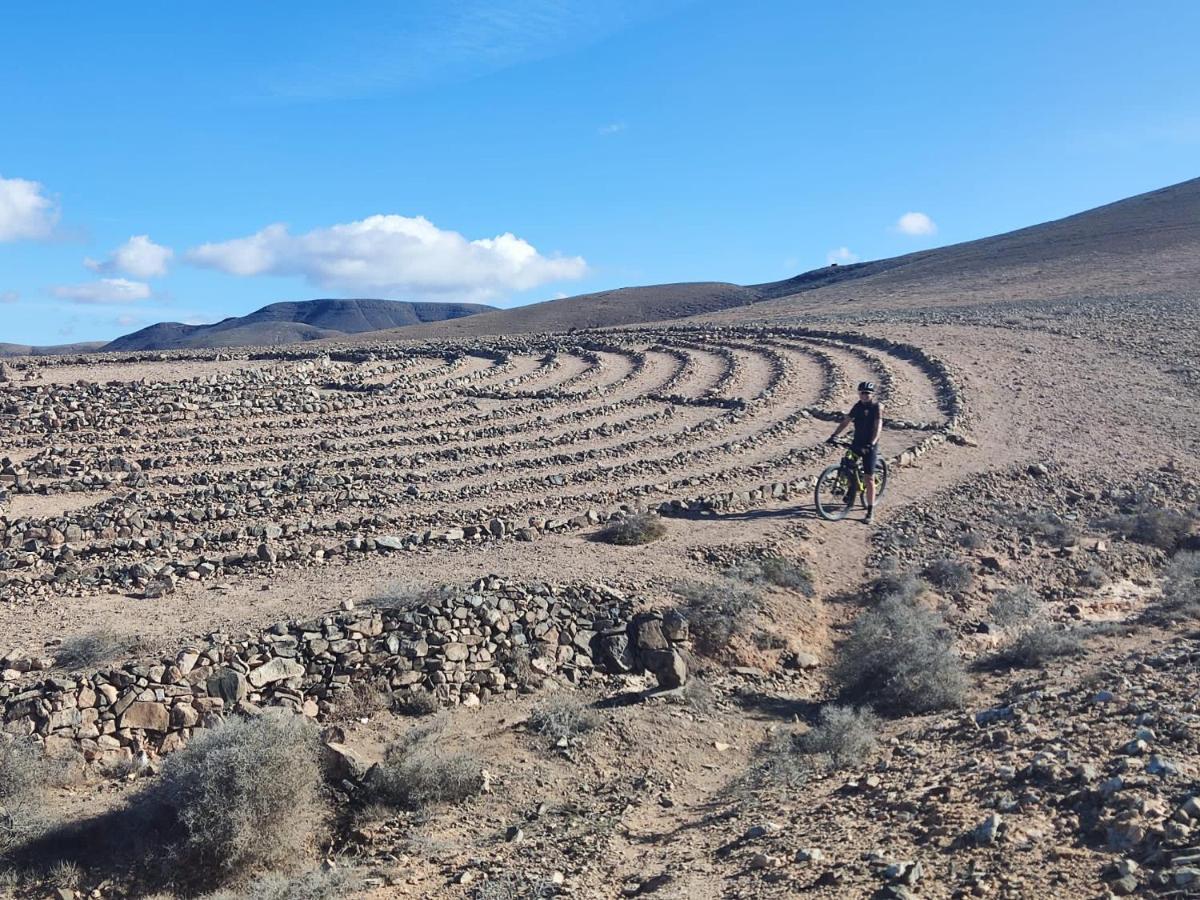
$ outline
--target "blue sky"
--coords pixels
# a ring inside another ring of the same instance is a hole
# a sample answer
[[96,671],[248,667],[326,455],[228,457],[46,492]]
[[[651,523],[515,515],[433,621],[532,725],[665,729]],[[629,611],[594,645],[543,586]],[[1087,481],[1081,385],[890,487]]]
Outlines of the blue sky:
[[1200,6],[1192,2],[912,3],[814,4],[693,0],[411,0],[401,3],[18,4],[4,11],[0,24],[0,342],[45,343],[110,338],[158,320],[211,321],[279,300],[339,296],[477,300],[505,306],[623,285],[695,280],[770,281],[839,260],[879,258],[1010,230],[1196,176],[1200,149]]

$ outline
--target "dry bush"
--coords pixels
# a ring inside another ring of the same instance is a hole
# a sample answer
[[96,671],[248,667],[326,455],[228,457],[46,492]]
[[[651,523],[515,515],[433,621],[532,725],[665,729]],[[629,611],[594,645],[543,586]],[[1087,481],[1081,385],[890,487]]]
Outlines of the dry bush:
[[753,634],[760,602],[757,594],[728,584],[716,585],[689,583],[674,589],[684,602],[676,610],[688,623],[689,634],[697,651],[703,655],[714,656],[726,649],[735,637],[744,637]]
[[25,741],[0,735],[0,860],[36,837],[42,830],[40,793],[53,779],[50,765],[38,748]]
[[1169,554],[1179,549],[1188,538],[1195,524],[1193,516],[1151,503],[1143,503],[1131,512],[1118,514],[1103,520],[1101,524],[1115,533],[1129,540],[1158,548]]
[[313,848],[329,812],[323,792],[318,739],[315,728],[303,717],[282,713],[269,713],[253,719],[231,719],[212,729],[199,731],[186,748],[165,758],[162,778],[149,789],[143,800],[173,819],[171,855],[179,872],[211,872],[219,881],[258,870],[296,867]]
[[476,900],[545,900],[558,896],[561,892],[560,886],[548,879],[537,879],[527,873],[519,874],[509,872],[498,876],[490,877],[476,888],[472,896]]
[[689,659],[688,664],[689,678],[678,692],[668,695],[667,702],[673,704],[685,706],[698,716],[710,716],[717,711],[717,694],[709,684],[694,673],[694,663]]
[[1043,608],[1043,601],[1032,589],[1024,584],[1001,591],[989,606],[989,615],[996,624],[1005,628],[1011,628],[1026,624],[1041,615]]
[[331,722],[357,721],[370,718],[394,705],[389,689],[367,681],[359,681],[352,684],[350,689],[337,695],[329,718]]
[[140,638],[134,635],[121,634],[107,630],[99,630],[87,634],[69,637],[64,640],[58,649],[55,658],[57,665],[70,670],[75,670],[93,667],[101,663],[132,655],[140,651],[144,646]]
[[962,661],[954,651],[951,637],[940,615],[917,606],[902,596],[887,597],[875,608],[864,611],[856,621],[851,634],[839,649],[833,675],[843,700],[853,704],[869,704],[884,715],[901,715],[962,706],[966,696],[967,680]]
[[236,891],[223,890],[204,895],[203,900],[338,900],[351,894],[358,886],[357,879],[345,869],[339,867],[328,871],[323,870],[313,871],[293,878],[279,873],[268,873],[238,887]]
[[1076,525],[1052,510],[1042,508],[1033,510],[1015,509],[1011,507],[1000,507],[993,512],[993,519],[998,525],[1013,528],[1020,533],[1037,537],[1054,546],[1063,547],[1072,545],[1078,540],[1079,534]]
[[371,802],[389,807],[413,810],[420,810],[436,804],[460,802],[478,793],[482,784],[482,766],[478,760],[466,753],[446,752],[438,739],[447,722],[443,716],[411,730],[387,749],[383,762],[371,769],[364,784]]
[[1078,655],[1084,651],[1081,636],[1074,630],[1057,628],[1050,624],[1038,623],[1022,630],[1012,642],[998,653],[995,659],[997,664],[1018,668],[1040,669],[1053,659]]
[[1200,618],[1200,552],[1186,551],[1173,558],[1164,571],[1163,598],[1152,610],[1153,617],[1160,619],[1189,619]]
[[392,695],[392,711],[401,715],[419,717],[431,715],[438,711],[439,705],[433,693],[422,688],[415,690],[397,692]]
[[548,739],[553,745],[565,739],[570,743],[598,727],[603,721],[603,717],[576,694],[566,693],[558,693],[536,703],[531,710],[527,724],[532,730]]
[[596,538],[602,542],[624,546],[645,545],[663,537],[667,534],[667,526],[659,515],[649,512],[643,512],[615,519],[597,533]]
[[759,558],[742,560],[731,567],[726,574],[733,578],[752,584],[766,584],[799,592],[806,596],[811,596],[814,591],[811,573],[802,561],[794,561],[779,555],[769,555]]
[[959,560],[944,558],[932,561],[926,565],[922,573],[925,580],[934,587],[951,594],[958,595],[970,590],[974,582],[974,576],[969,566]]
[[801,751],[822,758],[830,768],[846,768],[863,764],[874,751],[878,742],[879,719],[870,709],[835,706],[824,706],[820,712],[818,724],[797,738],[797,746]]
[[1080,587],[1096,589],[1104,586],[1108,580],[1108,575],[1102,567],[1094,563],[1087,563],[1075,571],[1075,583]]
[[893,569],[885,569],[865,589],[866,598],[876,603],[889,599],[901,599],[907,602],[915,602],[928,588],[926,582],[912,572]]

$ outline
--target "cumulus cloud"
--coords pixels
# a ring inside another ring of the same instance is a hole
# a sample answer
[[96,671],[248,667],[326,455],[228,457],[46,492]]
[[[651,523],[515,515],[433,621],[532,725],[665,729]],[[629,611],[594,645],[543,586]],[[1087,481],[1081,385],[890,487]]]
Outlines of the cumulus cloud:
[[853,253],[848,247],[844,246],[831,250],[827,254],[827,263],[843,265],[858,262],[860,258],[857,254]]
[[151,295],[151,289],[146,283],[121,278],[105,278],[97,281],[80,284],[59,286],[54,289],[55,297],[83,304],[126,304],[148,299]]
[[101,261],[86,258],[83,265],[95,272],[105,274],[121,272],[143,279],[165,275],[170,261],[174,254],[170,248],[155,243],[146,235],[137,235],[130,238],[113,252],[108,259]]
[[510,233],[470,241],[457,232],[440,229],[423,217],[375,215],[365,219],[293,235],[284,224],[273,224],[251,236],[193,247],[185,256],[192,263],[238,276],[271,275],[302,277],[315,286],[339,291],[398,293],[419,297],[471,300],[487,299],[506,292],[524,290],[550,282],[583,277],[588,267],[583,257],[544,257],[528,242]]
[[18,178],[6,179],[0,176],[0,242],[24,239],[37,239],[49,237],[58,221],[58,206],[44,194],[43,186],[37,182]]
[[7,290],[3,291],[0,291],[0,304],[9,304],[16,303],[20,298],[19,292],[15,290]]
[[937,227],[933,220],[926,214],[922,212],[906,212],[897,221],[895,228],[903,234],[913,236],[924,236],[936,234]]

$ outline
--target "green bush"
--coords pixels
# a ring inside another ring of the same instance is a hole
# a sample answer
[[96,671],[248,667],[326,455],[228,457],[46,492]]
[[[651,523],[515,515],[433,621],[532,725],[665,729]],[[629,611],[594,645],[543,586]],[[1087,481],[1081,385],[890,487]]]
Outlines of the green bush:
[[1036,624],[1021,631],[1013,641],[997,655],[996,661],[1000,664],[1018,668],[1040,669],[1053,659],[1078,655],[1084,650],[1080,635],[1073,630],[1058,628],[1048,624]]

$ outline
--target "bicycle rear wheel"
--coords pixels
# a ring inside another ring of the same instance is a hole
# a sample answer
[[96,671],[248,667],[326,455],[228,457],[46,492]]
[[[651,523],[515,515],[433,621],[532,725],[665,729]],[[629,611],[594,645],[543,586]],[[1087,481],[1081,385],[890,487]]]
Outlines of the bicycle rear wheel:
[[[873,477],[875,482],[875,498],[877,502],[883,496],[888,480],[888,470],[886,461],[881,457],[876,460],[875,472]],[[867,504],[866,496],[864,491],[861,497],[861,504],[865,509]]]
[[825,469],[818,478],[814,494],[816,510],[823,519],[835,521],[845,518],[854,502],[854,494],[851,480],[841,465],[832,465]]

